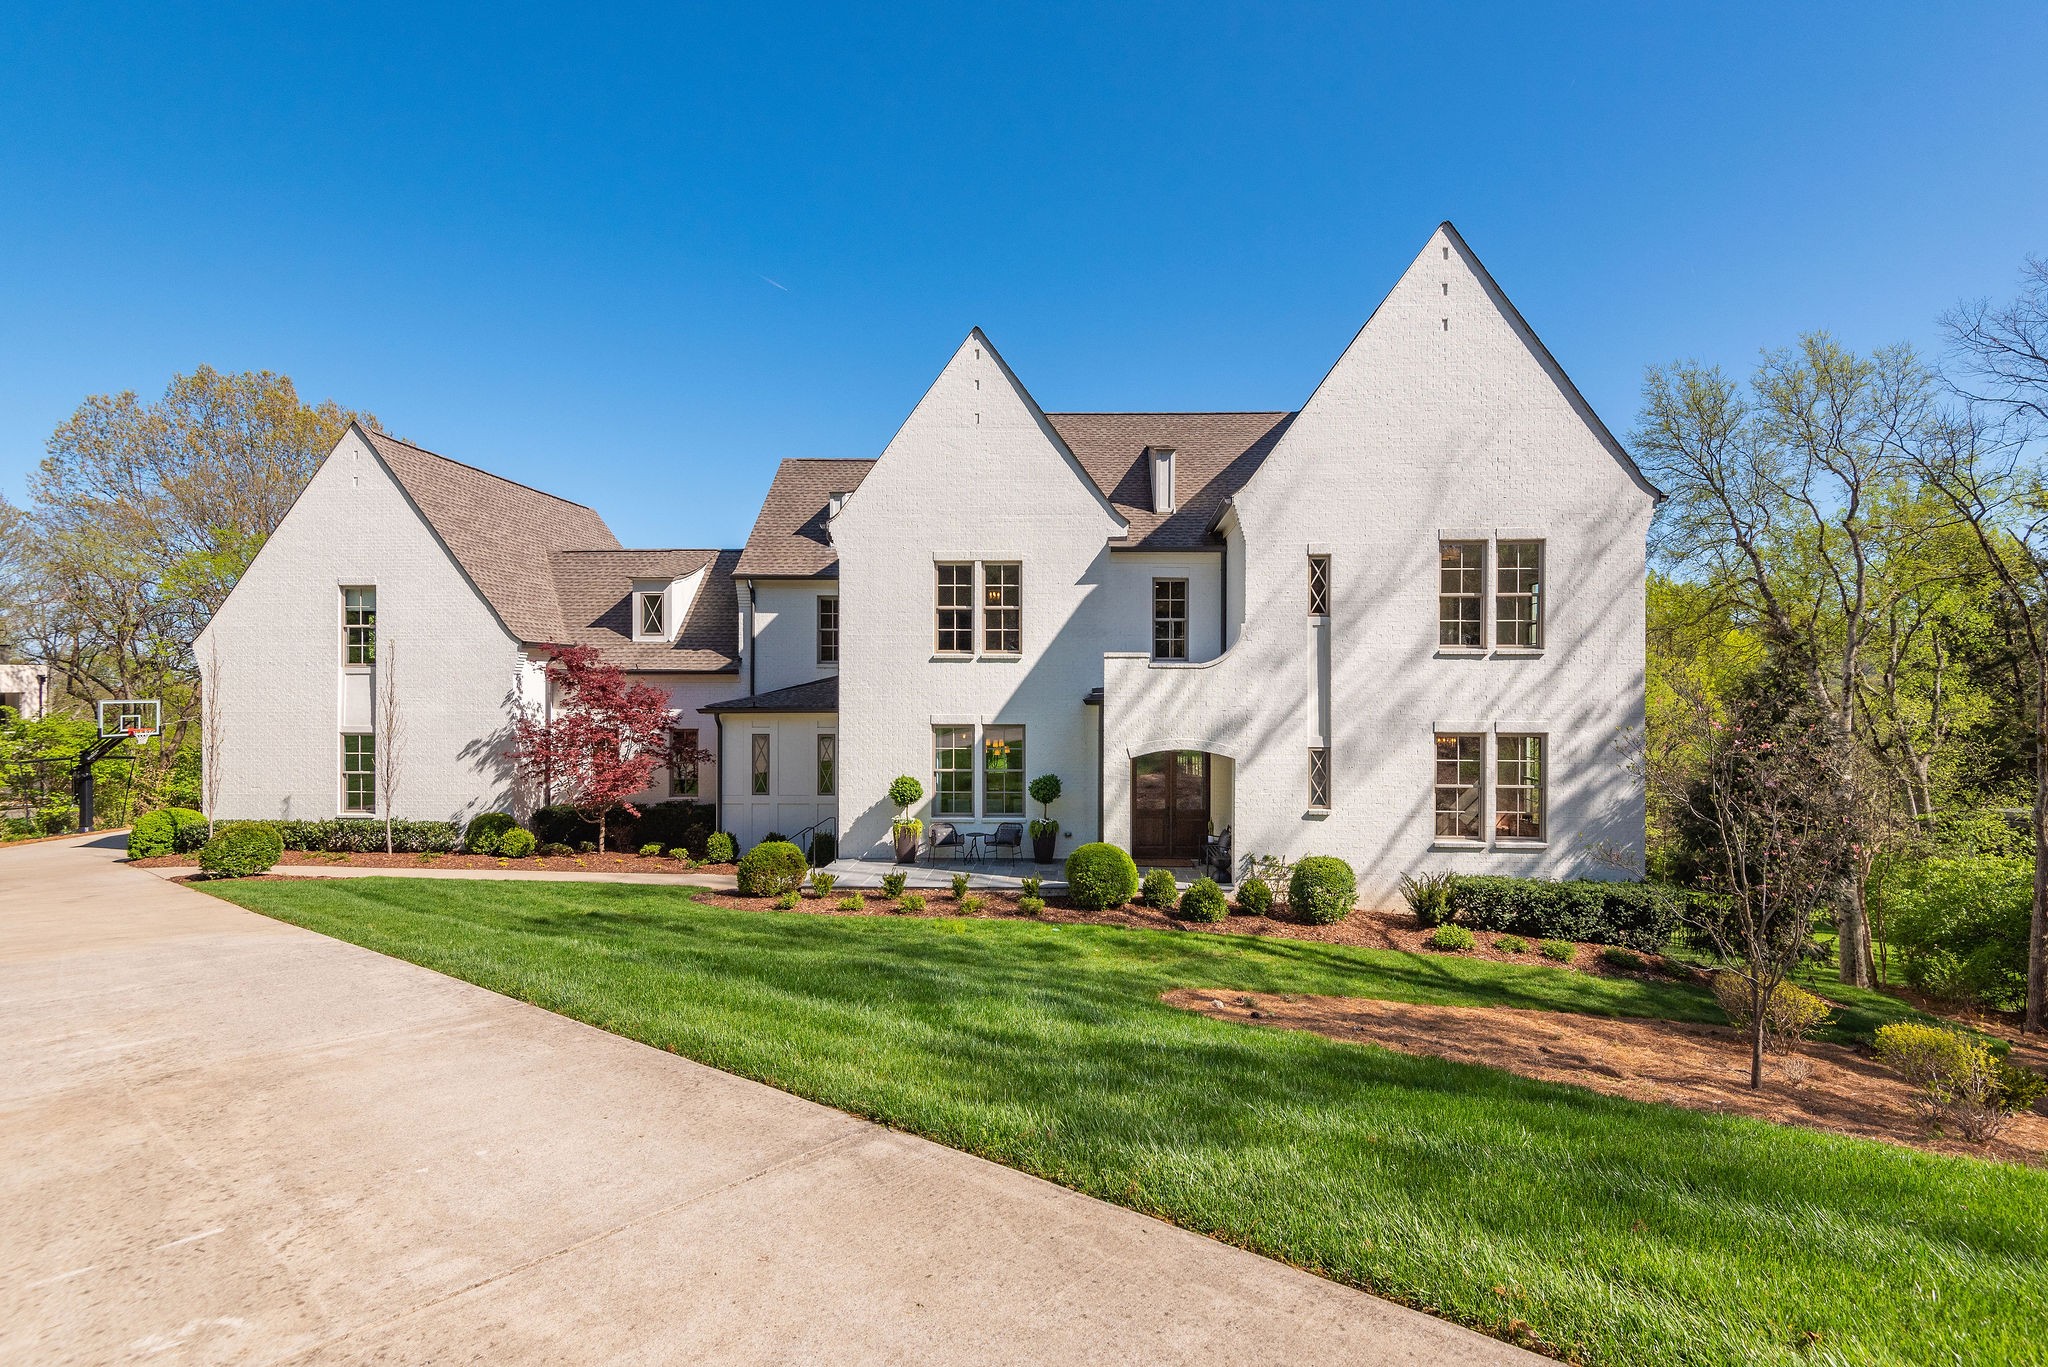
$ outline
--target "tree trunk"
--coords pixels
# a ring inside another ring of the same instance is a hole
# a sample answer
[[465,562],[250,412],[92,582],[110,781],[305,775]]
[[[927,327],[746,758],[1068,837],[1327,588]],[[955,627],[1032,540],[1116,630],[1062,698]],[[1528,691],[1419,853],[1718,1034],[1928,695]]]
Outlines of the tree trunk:
[[2028,940],[2027,990],[2022,1025],[2023,1032],[2040,1033],[2048,1028],[2048,678],[2037,678],[2035,706],[2035,772],[2036,786],[2033,823],[2035,865],[2033,899]]
[[607,826],[607,813],[601,810],[598,822],[599,830],[598,853],[602,854],[606,852]]
[[1762,1078],[1766,1016],[1768,1005],[1768,993],[1752,982],[1752,1010],[1751,1039],[1752,1051],[1750,1084],[1751,1090],[1760,1090]]

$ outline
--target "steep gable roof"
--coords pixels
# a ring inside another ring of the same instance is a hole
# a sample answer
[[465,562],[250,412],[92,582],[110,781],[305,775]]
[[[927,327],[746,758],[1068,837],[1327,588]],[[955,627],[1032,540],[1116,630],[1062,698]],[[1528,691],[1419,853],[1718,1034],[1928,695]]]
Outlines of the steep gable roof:
[[[731,672],[737,670],[738,608],[733,573],[741,552],[737,550],[687,549],[655,550],[576,550],[556,551],[551,558],[552,577],[563,615],[562,632],[551,641],[598,647],[607,662],[639,672]],[[681,579],[699,570],[707,571],[674,642],[645,642],[633,640],[632,581]]]
[[872,459],[786,459],[781,461],[737,565],[736,574],[747,577],[808,577],[836,575],[837,557],[826,531],[826,516],[830,495],[855,491],[876,462]]
[[552,552],[570,549],[618,549],[619,543],[596,511],[425,450],[382,433],[362,432],[485,601],[514,636],[527,643],[557,640],[563,635],[563,615],[547,560]]
[[[1111,544],[1136,549],[1192,549],[1213,545],[1208,532],[1225,500],[1246,482],[1278,441],[1295,415],[1285,412],[1224,412],[1216,413],[1047,413],[1047,418],[1100,489],[1129,524],[1129,535]],[[1145,454],[1148,447],[1173,448],[1176,507],[1170,514],[1152,511],[1151,478]]]

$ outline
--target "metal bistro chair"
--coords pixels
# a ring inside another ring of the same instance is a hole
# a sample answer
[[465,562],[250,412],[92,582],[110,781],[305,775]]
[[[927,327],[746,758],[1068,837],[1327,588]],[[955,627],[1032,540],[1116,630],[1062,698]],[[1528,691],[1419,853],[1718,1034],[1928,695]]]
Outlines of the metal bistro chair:
[[1209,837],[1204,843],[1202,863],[1211,876],[1221,883],[1228,884],[1232,882],[1233,864],[1231,828],[1226,827],[1220,835]]
[[956,826],[951,823],[934,821],[927,827],[927,864],[936,865],[942,849],[950,849],[958,853],[964,849],[964,842]]
[[1000,824],[992,835],[987,838],[987,845],[991,850],[999,853],[1006,850],[1010,853],[1005,857],[1014,860],[1021,852],[1024,828],[1021,822],[1005,822]]

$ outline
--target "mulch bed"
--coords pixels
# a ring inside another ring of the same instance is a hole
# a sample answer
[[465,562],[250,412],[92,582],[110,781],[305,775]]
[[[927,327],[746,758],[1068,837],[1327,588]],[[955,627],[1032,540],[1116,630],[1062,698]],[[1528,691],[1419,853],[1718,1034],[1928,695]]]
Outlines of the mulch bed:
[[1913,1090],[1904,1080],[1853,1049],[1809,1042],[1795,1055],[1767,1057],[1763,1090],[1748,1089],[1750,1051],[1746,1038],[1729,1027],[1500,1007],[1448,1007],[1355,998],[1178,989],[1163,995],[1168,1004],[1219,1019],[1318,1033],[1334,1040],[1377,1044],[1401,1052],[1499,1068],[1525,1077],[1577,1086],[1614,1096],[1799,1125],[1940,1152],[2038,1165],[2048,1163],[2048,1117],[2031,1112],[2013,1117],[2002,1134],[1985,1146],[1931,1134],[1913,1106]]
[[[582,854],[566,857],[505,859],[498,856],[443,853],[439,854],[329,853],[285,851],[279,863],[285,866],[363,867],[367,868],[527,870],[554,872],[583,872],[671,874],[693,873],[730,874],[736,872],[733,864],[701,864],[694,867],[667,857],[644,857],[630,853]],[[196,864],[195,854],[176,854],[128,861],[137,868],[190,867]]]

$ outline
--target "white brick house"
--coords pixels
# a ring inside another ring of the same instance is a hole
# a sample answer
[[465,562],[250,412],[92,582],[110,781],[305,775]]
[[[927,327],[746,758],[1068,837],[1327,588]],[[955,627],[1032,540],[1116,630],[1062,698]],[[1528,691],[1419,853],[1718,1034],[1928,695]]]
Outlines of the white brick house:
[[[1132,848],[1142,864],[1192,860],[1227,832],[1237,857],[1334,853],[1354,863],[1367,901],[1391,902],[1400,873],[1424,869],[1612,877],[1642,854],[1643,796],[1623,752],[1642,724],[1645,541],[1656,494],[1451,226],[1442,225],[1297,412],[1046,414],[980,331],[970,333],[877,459],[784,461],[742,551],[622,551],[593,513],[366,433],[345,439],[199,644],[231,658],[229,816],[336,805],[340,734],[366,723],[345,660],[345,590],[375,585],[379,630],[434,680],[432,761],[402,815],[454,817],[531,798],[512,792],[497,741],[512,706],[531,705],[534,664],[550,641],[585,640],[669,686],[679,716],[720,759],[700,789],[743,843],[816,825],[838,829],[842,856],[888,858],[891,779],[907,772],[924,782],[923,818],[983,832],[1038,814],[1020,790],[1033,774],[1062,777],[1060,852],[1097,837]],[[670,639],[632,640],[642,593],[663,594]],[[455,521],[488,504],[487,556]],[[332,709],[284,704],[324,693]]]

